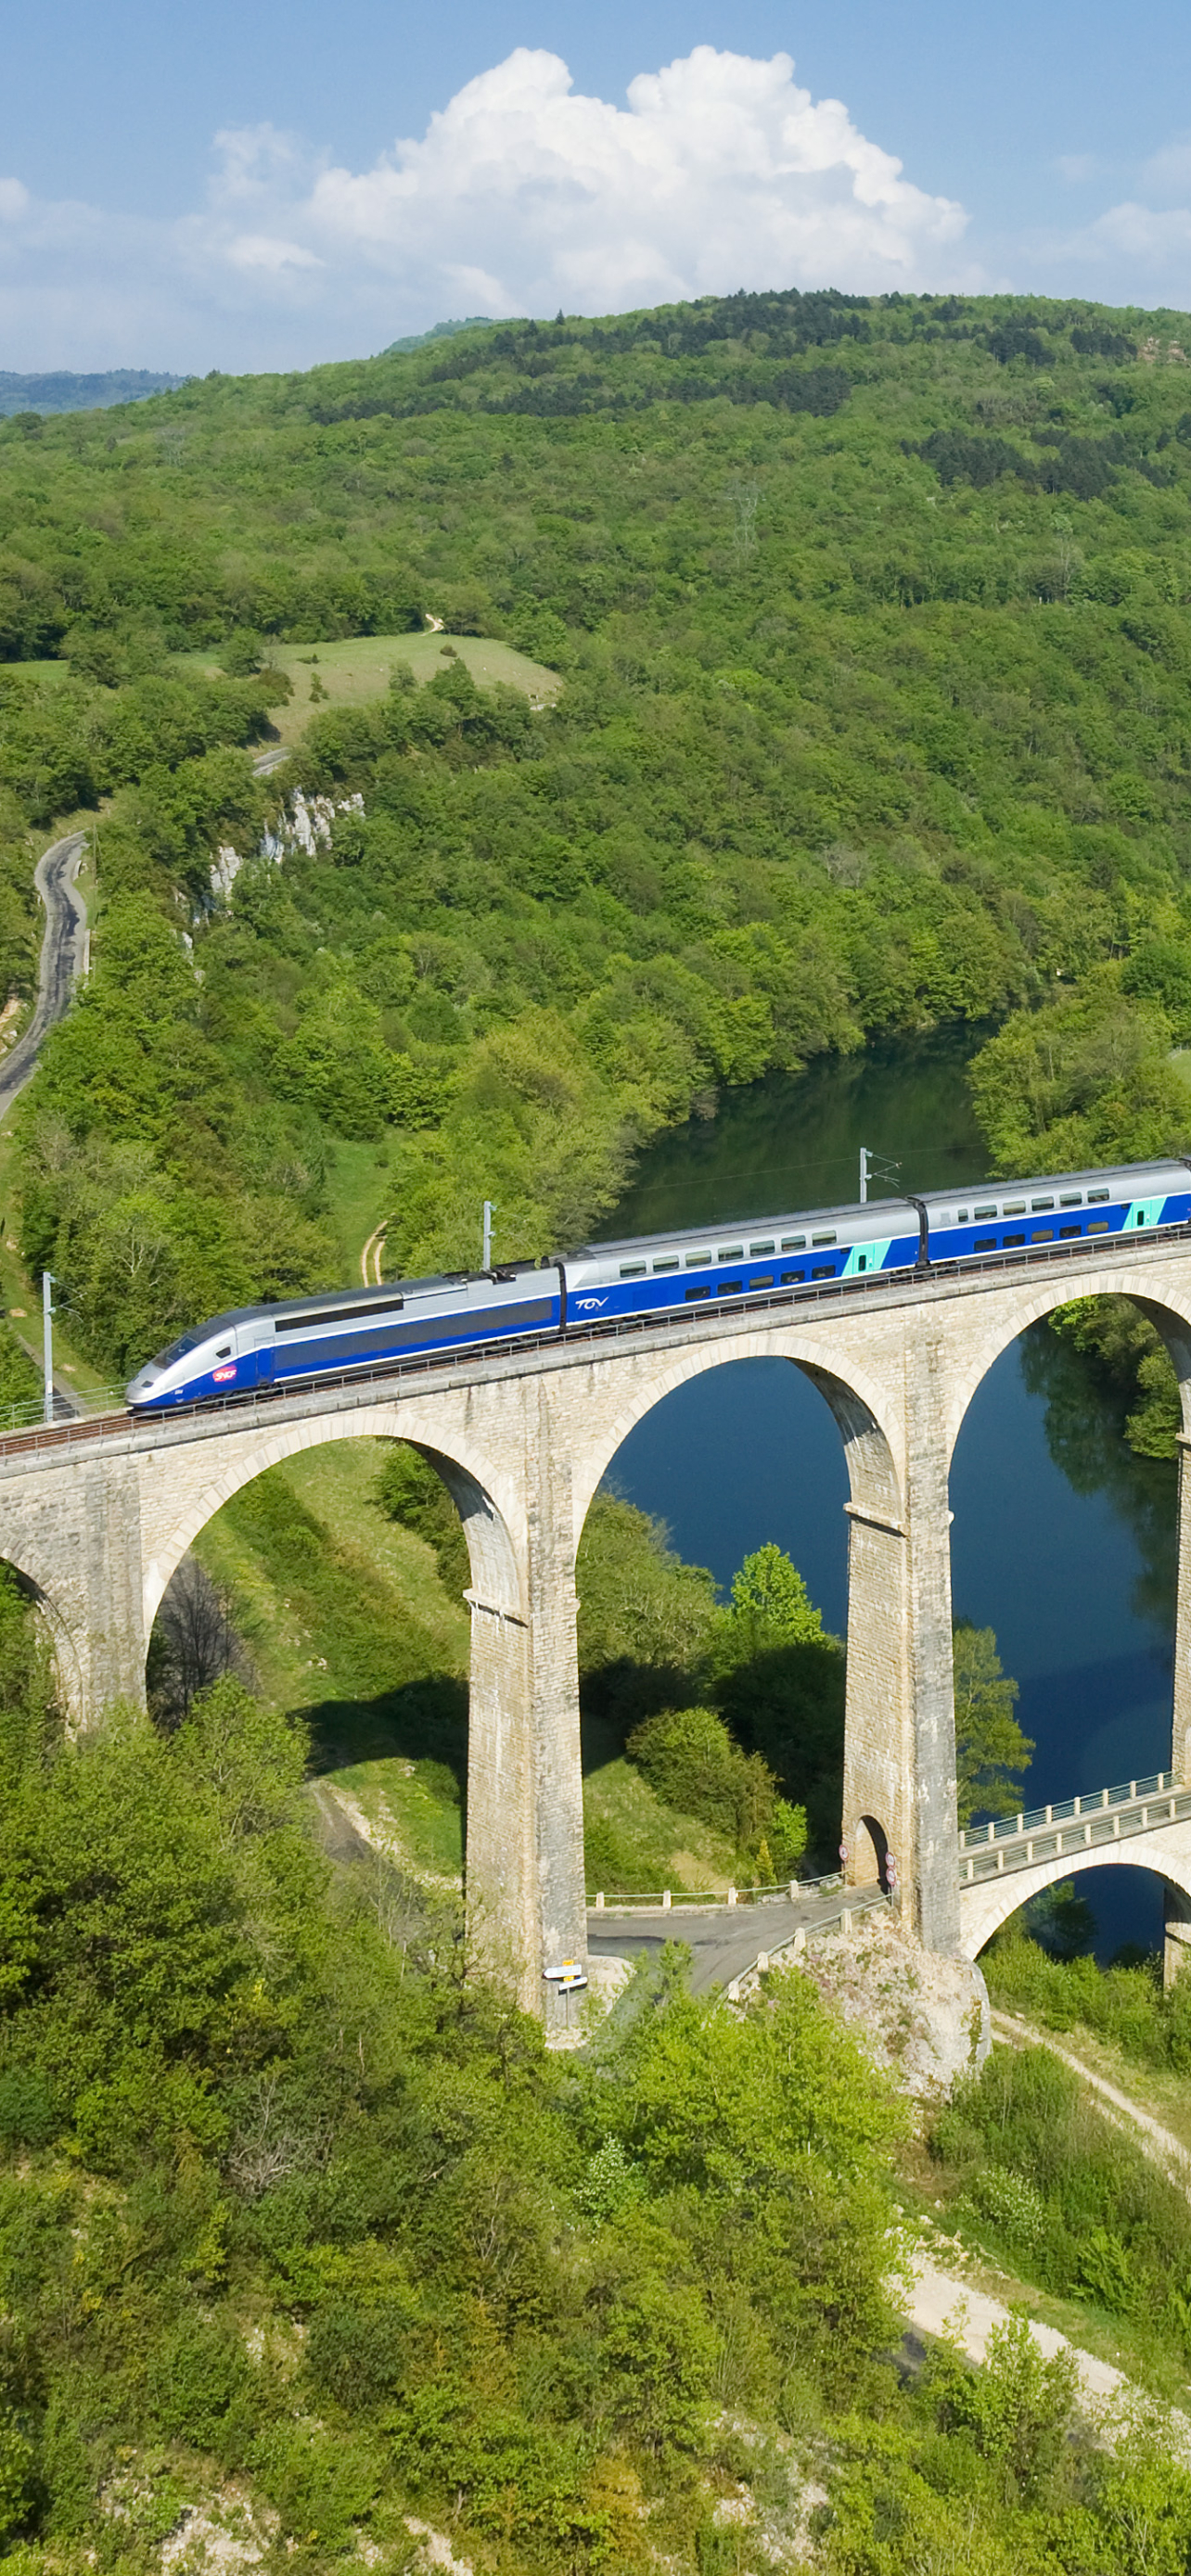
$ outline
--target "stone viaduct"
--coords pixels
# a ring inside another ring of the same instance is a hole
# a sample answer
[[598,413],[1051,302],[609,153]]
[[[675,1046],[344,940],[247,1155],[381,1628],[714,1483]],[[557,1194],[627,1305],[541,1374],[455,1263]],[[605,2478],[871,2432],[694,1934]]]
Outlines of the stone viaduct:
[[[626,1435],[665,1394],[699,1373],[741,1358],[776,1356],[800,1368],[822,1392],[838,1425],[850,1479],[844,1835],[855,1880],[871,1880],[894,1851],[903,1905],[928,1947],[972,1950],[961,1916],[954,1771],[948,1475],[954,1444],[973,1394],[993,1362],[1027,1325],[1069,1299],[1110,1291],[1130,1296],[1153,1320],[1175,1362],[1191,1432],[1191,1241],[1156,1234],[885,1282],[856,1284],[556,1341],[152,1421],[118,1415],[0,1442],[0,1550],[37,1593],[54,1639],[63,1696],[80,1725],[117,1695],[143,1700],[147,1634],[172,1573],[213,1512],[263,1470],[308,1446],[352,1437],[403,1436],[436,1466],[456,1500],[470,1545],[472,1626],[467,1857],[468,1902],[532,2008],[541,2009],[543,1968],[586,1951],[576,1639],[575,1555],[590,1500]],[[1180,1551],[1171,1768],[1186,1779],[1191,1729],[1191,1493],[1185,1444],[1180,1456]],[[982,1941],[997,1921],[995,1890],[981,1910]]]

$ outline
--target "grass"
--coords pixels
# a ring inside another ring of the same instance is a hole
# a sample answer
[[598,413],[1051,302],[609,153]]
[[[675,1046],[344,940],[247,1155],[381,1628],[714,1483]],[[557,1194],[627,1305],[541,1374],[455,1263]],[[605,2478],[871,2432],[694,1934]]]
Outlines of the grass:
[[195,1547],[201,1562],[233,1594],[236,1624],[255,1662],[262,1694],[275,1705],[304,1714],[312,1728],[315,1770],[332,1789],[342,1789],[367,1820],[421,1874],[458,1881],[462,1864],[462,1769],[469,1620],[465,1606],[445,1593],[431,1547],[389,1519],[372,1498],[383,1444],[368,1438],[309,1449],[244,1489],[211,1520]]
[[619,1751],[619,1738],[602,1743],[603,1729],[585,1725],[584,1811],[587,1885],[590,1893],[655,1893],[662,1890],[725,1892],[738,1876],[734,1846],[708,1826],[667,1806]]
[[[385,1444],[360,1438],[310,1448],[255,1481],[213,1516],[194,1552],[232,1596],[234,1621],[256,1665],[260,1691],[272,1704],[305,1715],[312,1728],[315,1773],[420,1875],[457,1883],[462,1867],[469,1617],[462,1600],[445,1589],[432,1546],[384,1514],[374,1496]],[[708,1827],[665,1806],[609,1739],[590,1729],[584,1793],[590,1887],[725,1891],[735,1876],[733,1849]]]
[[1168,2130],[1191,2152],[1191,2080],[1167,2067],[1144,2064],[1117,2043],[1076,2022],[1072,2027],[1053,2029],[1019,2002],[1001,2004],[994,1995],[994,2009],[1017,2015],[1094,2074],[1113,2084],[1119,2091]]
[[[505,683],[525,693],[536,706],[553,702],[563,685],[559,675],[499,640],[412,630],[403,634],[296,645],[268,643],[268,659],[291,677],[295,693],[286,705],[274,710],[272,720],[282,742],[291,747],[324,701],[312,697],[312,684],[317,677],[330,704],[358,706],[386,693],[394,664],[405,662],[422,685],[443,668],[449,646],[481,687]],[[213,653],[175,656],[178,665],[211,675],[220,667]]]
[[361,1278],[361,1254],[377,1227],[392,1211],[392,1184],[387,1147],[383,1142],[328,1139],[328,1201],[342,1250],[344,1283],[357,1284]]
[[930,2179],[898,2172],[906,2221],[920,2225],[925,2255],[945,2273],[954,2271],[964,2286],[998,2299],[1002,2304],[1062,2333],[1073,2346],[1120,2370],[1136,2386],[1167,2403],[1185,2405],[1191,2380],[1170,2353],[1143,2330],[1092,2305],[1051,2294],[1016,2270],[1006,2270],[993,2252],[986,2248],[970,2222],[957,2226],[954,2212],[937,2206]]

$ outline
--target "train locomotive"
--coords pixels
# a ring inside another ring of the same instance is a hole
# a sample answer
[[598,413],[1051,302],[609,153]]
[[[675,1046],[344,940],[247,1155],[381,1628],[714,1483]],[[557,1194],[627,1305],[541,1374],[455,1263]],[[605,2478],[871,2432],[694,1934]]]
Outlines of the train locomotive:
[[230,1310],[183,1335],[139,1371],[126,1390],[130,1409],[144,1415],[431,1356],[670,1313],[713,1313],[718,1302],[826,1289],[834,1283],[978,1262],[1109,1235],[1146,1234],[1191,1223],[1191,1166],[1182,1162],[1153,1163],[956,1190],[586,1246],[562,1256]]

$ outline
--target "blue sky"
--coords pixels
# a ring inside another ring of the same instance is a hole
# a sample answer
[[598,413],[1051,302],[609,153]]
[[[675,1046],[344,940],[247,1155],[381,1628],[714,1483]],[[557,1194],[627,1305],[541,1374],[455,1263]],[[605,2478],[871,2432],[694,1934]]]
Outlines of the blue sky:
[[1015,289],[1191,307],[1191,10],[1168,1],[989,1],[979,10],[927,0],[642,0],[579,8],[569,0],[460,0],[448,11],[395,0],[211,0],[185,10],[154,0],[42,0],[18,13],[8,0],[0,109],[0,366],[277,367],[364,352],[455,311],[593,311],[746,284]]

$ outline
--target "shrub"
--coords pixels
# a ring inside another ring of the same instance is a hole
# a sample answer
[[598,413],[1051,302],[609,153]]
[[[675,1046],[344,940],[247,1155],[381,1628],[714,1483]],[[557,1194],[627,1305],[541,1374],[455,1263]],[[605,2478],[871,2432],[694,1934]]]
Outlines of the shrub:
[[732,1738],[723,1720],[712,1709],[696,1707],[659,1712],[633,1730],[625,1750],[658,1796],[669,1805],[704,1822],[735,1840],[742,1849],[756,1846],[766,1834],[775,1814],[777,1784],[760,1754],[746,1755]]

